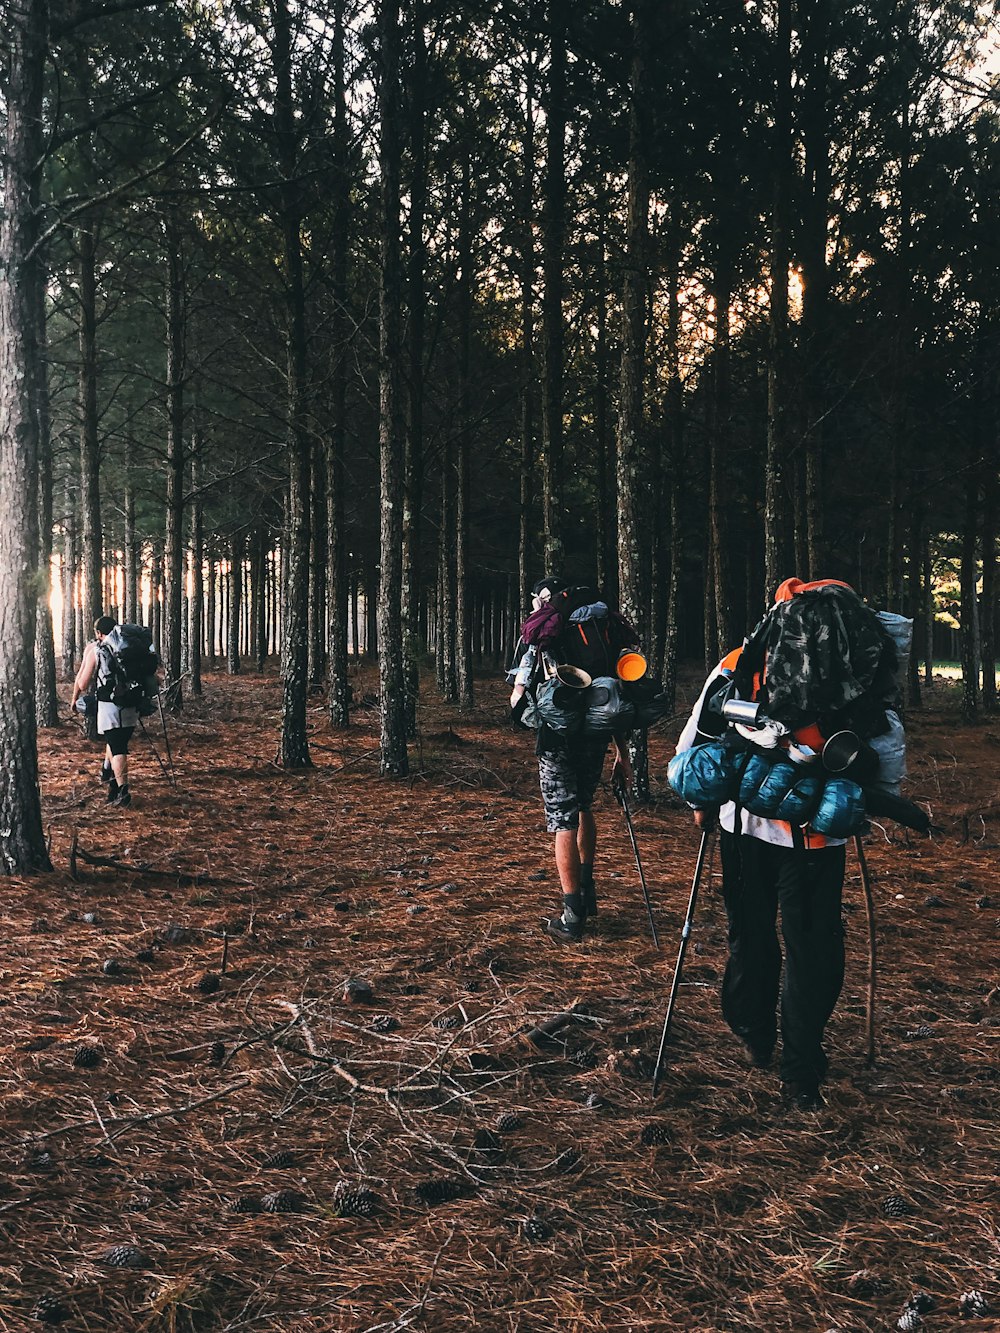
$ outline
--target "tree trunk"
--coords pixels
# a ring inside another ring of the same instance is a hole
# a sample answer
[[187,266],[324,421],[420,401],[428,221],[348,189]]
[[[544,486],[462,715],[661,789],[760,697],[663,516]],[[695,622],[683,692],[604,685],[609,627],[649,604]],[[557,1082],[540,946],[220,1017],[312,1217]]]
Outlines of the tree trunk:
[[568,99],[566,95],[568,0],[549,0],[550,63],[546,115],[546,165],[542,216],[543,230],[543,297],[542,304],[543,346],[542,444],[544,555],[545,572],[561,573],[565,556],[563,530],[563,386],[564,324],[563,303],[566,215],[565,144]]
[[791,124],[791,0],[778,0],[775,39],[775,107],[772,155],[772,209],[771,218],[767,440],[765,475],[764,543],[764,608],[770,605],[785,568],[787,537],[790,521],[784,483],[784,468],[788,447],[788,336],[789,314],[788,285],[789,249],[789,217],[794,169]]
[[287,580],[282,631],[282,669],[283,685],[280,763],[284,768],[300,768],[310,765],[306,720],[309,663],[308,620],[310,535],[310,441],[307,426],[307,351],[302,250],[298,151],[299,147],[292,88],[292,40],[287,0],[273,0],[274,32],[273,54],[275,81],[274,125],[281,182],[279,190],[288,323],[287,342],[287,433],[289,473],[287,540]]
[[594,416],[597,463],[597,583],[611,605],[619,601],[618,584],[616,478],[617,463],[614,437],[610,429],[608,393],[608,279],[606,217],[605,210],[600,208],[598,229],[599,267],[596,277],[596,322]]
[[801,38],[804,78],[802,121],[805,156],[806,191],[802,251],[803,296],[802,341],[805,368],[805,511],[809,579],[825,577],[827,556],[824,503],[824,444],[829,348],[827,237],[830,185],[830,139],[828,105],[828,49],[830,37],[830,0],[815,0],[799,14],[808,15]]
[[982,613],[981,617],[982,699],[984,714],[994,714],[998,711],[996,677],[997,650],[996,637],[997,603],[997,554],[996,550],[998,482],[997,465],[987,453],[984,471],[984,495],[982,529]]
[[39,546],[38,561],[39,583],[35,652],[36,690],[36,717],[39,728],[59,725],[59,703],[56,688],[55,648],[51,602],[51,574],[53,554],[53,462],[49,405],[45,283],[45,267],[40,256],[36,260],[32,294],[34,302],[34,325],[37,365],[35,386],[35,409],[38,437],[38,502]]
[[408,772],[405,684],[403,668],[401,607],[402,589],[402,515],[404,446],[400,388],[401,324],[400,192],[401,120],[399,77],[399,0],[380,0],[379,25],[381,76],[379,95],[381,188],[379,318],[380,559],[378,622],[381,727],[380,748],[380,772],[383,776],[404,777]]
[[921,572],[921,563],[924,546],[924,519],[921,507],[915,505],[912,510],[909,532],[908,557],[908,572],[909,612],[913,619],[913,640],[907,667],[907,676],[905,684],[905,695],[909,709],[920,709],[921,697],[919,663],[919,645],[922,635],[925,610],[922,593]]
[[427,59],[423,0],[411,0],[412,63],[410,69],[409,124],[410,128],[412,175],[410,185],[409,244],[407,284],[409,321],[407,354],[408,366],[408,427],[405,446],[403,532],[403,580],[402,605],[404,670],[406,685],[406,726],[408,738],[416,736],[419,687],[420,629],[419,621],[422,596],[422,552],[421,539],[424,474],[423,424],[426,297],[425,281],[426,243],[424,234],[428,184],[427,157]]
[[5,35],[8,39],[5,141],[1,167],[3,208],[0,217],[0,870],[12,875],[50,868],[42,824],[38,781],[33,654],[36,632],[38,552],[38,423],[36,411],[39,376],[36,316],[39,278],[31,252],[37,236],[37,217],[43,150],[43,81],[47,41],[47,8],[43,0],[23,0],[9,11]]
[[67,469],[63,501],[62,592],[63,609],[62,614],[61,674],[64,681],[72,680],[76,670],[77,637],[76,632],[77,610],[78,536],[72,469]]
[[472,180],[470,151],[466,145],[462,160],[458,228],[458,254],[459,274],[457,298],[459,355],[458,378],[458,428],[456,484],[455,570],[456,586],[456,669],[459,707],[466,711],[474,706],[471,609],[472,593],[468,566],[470,517],[469,476],[469,384],[473,301],[472,278]]
[[190,601],[189,656],[190,689],[193,696],[199,696],[202,692],[202,665],[205,621],[204,566],[205,562],[203,505],[201,500],[203,439],[197,430],[193,437],[191,465],[192,498],[190,515],[191,589]]
[[716,275],[715,297],[716,317],[716,338],[714,347],[709,460],[710,468],[709,504],[710,512],[710,544],[711,562],[708,575],[714,586],[713,599],[715,611],[715,647],[723,654],[743,640],[737,624],[732,566],[733,535],[731,529],[732,506],[729,487],[733,484],[729,455],[731,438],[730,329],[731,283],[725,269]]
[[670,560],[665,630],[662,654],[664,692],[673,705],[676,696],[680,583],[684,549],[683,515],[684,511],[683,422],[683,386],[681,378],[680,335],[681,330],[680,289],[681,227],[674,214],[668,222],[666,253],[667,307],[667,330],[666,357],[668,378],[666,404],[666,425],[670,514]]
[[243,563],[245,551],[245,537],[242,530],[237,530],[230,537],[230,572],[226,599],[227,605],[226,629],[227,639],[227,669],[229,675],[239,675],[241,671],[240,642]]
[[80,294],[79,360],[79,391],[81,466],[82,560],[82,583],[81,600],[86,635],[90,636],[94,620],[104,613],[102,590],[102,534],[99,471],[99,431],[97,397],[96,321],[96,218],[77,232]]
[[[621,610],[645,639],[648,629],[643,553],[646,548],[643,531],[641,494],[645,485],[642,444],[644,371],[647,330],[646,313],[650,285],[648,261],[648,221],[650,194],[646,158],[648,140],[646,86],[650,15],[649,0],[637,0],[634,13],[630,92],[628,182],[627,250],[622,295],[622,350],[617,439],[617,493],[618,577]],[[635,795],[640,801],[649,799],[647,734],[644,729],[636,731],[630,744]]]
[[186,309],[184,272],[180,230],[175,210],[168,208],[164,223],[164,241],[167,267],[166,296],[166,388],[167,392],[166,515],[164,554],[164,697],[171,712],[181,712],[183,705],[181,678],[183,673],[181,636],[184,569],[184,398]]
[[308,678],[311,686],[322,686],[326,676],[327,660],[327,559],[328,542],[326,526],[327,520],[327,496],[326,451],[322,440],[314,440],[311,452],[313,478],[310,490],[310,538],[308,620],[309,663]]
[[535,110],[533,69],[530,57],[526,63],[525,110],[522,161],[522,195],[520,284],[522,381],[520,435],[518,576],[518,618],[522,623],[530,612],[529,589],[533,582],[531,575],[533,552],[532,534],[533,530],[532,510],[534,493],[535,428],[534,299],[535,264],[534,229]]
[[977,582],[978,578],[977,549],[978,468],[969,466],[965,486],[965,510],[962,543],[960,587],[961,606],[960,617],[961,628],[960,645],[963,688],[962,699],[962,716],[967,723],[978,722],[981,703]]

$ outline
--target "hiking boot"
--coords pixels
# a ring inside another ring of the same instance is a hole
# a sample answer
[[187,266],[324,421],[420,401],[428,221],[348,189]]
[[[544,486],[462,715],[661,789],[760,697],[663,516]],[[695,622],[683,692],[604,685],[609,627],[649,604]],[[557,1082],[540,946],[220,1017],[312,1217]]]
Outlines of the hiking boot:
[[127,786],[120,789],[112,802],[117,808],[126,808],[131,804],[132,800],[131,794]]
[[564,917],[547,918],[544,923],[544,929],[554,939],[562,943],[580,943],[583,937],[583,922],[567,922]]
[[100,781],[103,783],[111,783],[113,776],[113,770],[110,764],[105,761],[102,765],[100,772]]
[[106,800],[108,804],[115,803],[121,790],[118,785],[113,776],[109,779],[109,783],[106,795]]
[[784,1081],[781,1090],[783,1103],[787,1108],[810,1112],[818,1111],[822,1109],[825,1103],[817,1087],[798,1083],[794,1081]]

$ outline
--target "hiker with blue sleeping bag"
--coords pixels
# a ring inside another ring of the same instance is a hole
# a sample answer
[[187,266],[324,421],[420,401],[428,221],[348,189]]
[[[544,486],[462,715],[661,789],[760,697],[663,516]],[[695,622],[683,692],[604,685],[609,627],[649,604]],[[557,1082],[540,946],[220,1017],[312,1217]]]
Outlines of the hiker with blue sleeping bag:
[[900,714],[900,662],[895,640],[902,618],[873,612],[847,584],[833,580],[806,583],[789,578],[778,587],[774,605],[739,650],[729,653],[709,677],[681,735],[670,768],[670,784],[692,807],[696,824],[705,831],[718,822],[729,952],[721,993],[723,1016],[744,1045],[754,1068],[770,1066],[780,1029],[782,1090],[786,1103],[807,1111],[822,1106],[820,1088],[829,1066],[823,1037],[844,983],[844,949],[841,910],[846,841],[863,829],[866,813],[879,803],[913,811],[917,827],[921,813],[897,795],[905,769],[905,740]]
[[639,638],[632,626],[593,589],[550,576],[537,581],[532,591],[532,611],[524,625],[508,679],[512,685],[511,706],[515,719],[536,731],[536,752],[547,830],[555,836],[555,859],[562,892],[562,911],[543,923],[548,935],[562,943],[581,941],[586,923],[598,913],[594,875],[597,829],[592,807],[610,745],[615,749],[613,781],[629,784],[632,776],[625,740],[649,704],[630,686],[630,677],[646,664],[635,650]]

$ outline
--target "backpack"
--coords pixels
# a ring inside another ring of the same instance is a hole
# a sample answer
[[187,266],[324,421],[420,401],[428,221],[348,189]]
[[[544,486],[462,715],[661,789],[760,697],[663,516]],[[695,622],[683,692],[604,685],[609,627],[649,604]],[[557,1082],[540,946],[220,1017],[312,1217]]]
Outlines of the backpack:
[[154,710],[153,699],[157,693],[156,672],[160,665],[160,659],[153,647],[151,630],[143,626],[127,623],[118,625],[106,636],[100,646],[107,681],[110,686],[110,701],[120,708],[136,708],[141,716],[150,716]]

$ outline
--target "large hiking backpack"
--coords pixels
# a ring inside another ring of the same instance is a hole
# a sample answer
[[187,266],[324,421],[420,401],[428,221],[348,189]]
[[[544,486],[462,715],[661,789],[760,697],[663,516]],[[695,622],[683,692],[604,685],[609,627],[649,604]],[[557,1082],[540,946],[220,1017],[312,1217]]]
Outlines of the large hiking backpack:
[[160,665],[160,659],[153,647],[151,630],[143,626],[126,623],[117,625],[104,639],[100,646],[111,697],[110,701],[120,708],[136,708],[141,716],[149,716],[154,710],[153,700],[156,696],[158,685],[155,673]]

